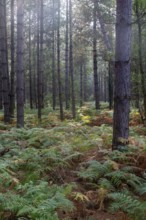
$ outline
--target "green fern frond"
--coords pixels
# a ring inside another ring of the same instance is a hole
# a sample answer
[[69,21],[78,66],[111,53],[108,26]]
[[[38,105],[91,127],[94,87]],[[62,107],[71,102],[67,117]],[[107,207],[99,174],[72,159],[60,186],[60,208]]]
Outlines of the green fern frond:
[[98,162],[98,161],[93,160],[88,163],[90,165],[86,168],[88,169],[82,169],[82,170],[78,172],[78,176],[80,176],[82,178],[88,179],[92,181],[94,180],[98,180],[98,178],[102,177],[107,173],[111,172],[112,168],[112,164],[108,161],[104,163],[103,164]]
[[104,176],[108,178],[109,178],[113,184],[117,187],[119,187],[123,182],[124,181],[125,181],[127,177],[126,174],[128,174],[123,171],[119,170],[118,171],[114,171],[109,173]]
[[140,185],[136,188],[136,192],[138,192],[140,196],[141,195],[146,194],[146,183]]
[[117,211],[121,210],[125,212],[131,217],[135,220],[140,220],[138,219],[145,220],[145,214],[146,208],[145,203],[143,203],[134,197],[126,194],[123,192],[115,192],[113,193],[109,193],[108,196],[109,199],[113,200],[112,204],[110,205],[109,210],[113,212],[117,212]]
[[114,191],[115,189],[113,185],[109,180],[105,178],[101,178],[98,182],[99,189],[100,188],[104,188],[108,190],[109,191]]

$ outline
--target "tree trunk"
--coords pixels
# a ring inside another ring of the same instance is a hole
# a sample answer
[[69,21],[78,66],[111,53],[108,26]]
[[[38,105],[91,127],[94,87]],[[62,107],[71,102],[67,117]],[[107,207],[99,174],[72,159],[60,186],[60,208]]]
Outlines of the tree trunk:
[[96,21],[96,8],[97,10],[96,4],[96,0],[94,0],[93,16],[93,64],[94,80],[94,90],[95,104],[95,108],[98,109],[100,108],[99,101],[99,93],[98,80],[97,65],[97,35],[96,37],[97,32]]
[[83,82],[84,80],[83,86],[84,100],[85,103],[87,100],[87,72],[86,63],[84,63],[84,75]]
[[130,58],[131,30],[131,26],[132,4],[132,0],[117,0],[117,4],[116,27],[116,40],[115,63],[115,80],[114,103],[114,107],[113,130],[113,150],[122,150],[122,146],[126,145],[128,144],[129,128],[129,123],[130,101]]
[[112,63],[114,62],[110,61],[107,63],[109,63],[108,72],[109,70],[108,77],[109,75],[108,80],[109,86],[108,84],[109,94],[109,109],[111,110],[113,106],[113,82],[112,84],[113,80],[113,72],[112,74],[113,67],[112,69],[113,64]]
[[31,54],[31,42],[32,44],[31,39],[31,4],[29,7],[29,96],[30,106],[31,110],[33,107],[33,103],[32,90],[32,66],[31,57],[32,59]]
[[[108,34],[106,30],[105,24],[102,17],[100,10],[99,3],[99,1],[97,1],[97,14],[101,30],[101,31],[103,38],[104,43],[108,51],[108,52],[112,54],[113,50],[112,51],[112,46],[111,41]],[[113,105],[113,90],[112,92],[113,86],[113,79],[112,81],[113,76],[113,72],[111,68],[113,66],[109,65],[109,76],[108,76],[109,78],[108,82],[109,86],[108,84],[109,88],[109,109],[111,109]],[[109,62],[111,61],[112,63],[112,58],[110,58],[111,60],[109,60]]]
[[9,78],[8,67],[7,44],[6,27],[6,15],[5,10],[6,4],[4,0],[1,0],[0,7],[0,45],[1,57],[1,61],[2,79],[2,88],[3,96],[4,114],[4,122],[6,123],[10,122],[10,113],[9,109],[10,105],[9,88]]
[[52,36],[52,96],[53,110],[55,110],[56,106],[56,75],[55,60],[55,17],[54,15],[55,11],[55,7],[54,3],[55,4],[54,0],[53,1],[53,14],[52,12],[53,19],[52,17],[53,21]]
[[62,87],[61,78],[60,63],[60,0],[58,0],[58,19],[57,34],[57,65],[58,81],[58,86],[59,98],[60,114],[60,119],[63,120],[64,120],[63,108],[62,97]]
[[142,90],[143,95],[144,109],[144,115],[146,121],[146,90],[145,75],[143,66],[143,62],[142,49],[143,48],[142,41],[142,28],[140,19],[139,19],[141,15],[139,11],[139,4],[137,0],[136,1],[136,5],[135,3],[136,9],[137,22],[138,28],[138,45],[139,49],[138,47],[139,59],[139,68],[141,76],[141,80]]
[[37,76],[38,92],[38,119],[40,123],[41,121],[42,114],[43,98],[43,84],[42,80],[43,70],[43,0],[41,0],[41,2],[38,0],[38,6],[37,4],[38,9],[37,16]]
[[24,125],[24,77],[23,56],[23,52],[24,46],[23,48],[24,41],[23,36],[24,36],[23,32],[23,28],[24,6],[24,0],[17,0],[17,90],[16,88],[17,94],[17,127],[23,127]]
[[81,62],[80,67],[80,108],[83,104],[83,65]]
[[65,53],[65,97],[66,109],[69,109],[69,103],[70,99],[69,94],[69,40],[68,36],[69,38],[68,33],[68,22],[69,20],[68,15],[69,17],[68,12],[69,12],[68,9],[68,0],[66,0],[66,29],[65,44],[65,48],[66,46]]
[[74,75],[73,60],[73,47],[72,32],[72,0],[69,0],[69,19],[70,31],[69,36],[70,34],[70,51],[69,64],[71,80],[71,91],[72,107],[72,113],[74,119],[76,117],[76,113],[75,98],[74,83]]
[[15,50],[14,35],[14,0],[11,0],[11,80],[10,87],[11,85],[10,96],[10,116],[13,117],[14,117],[15,101],[15,65],[14,67],[15,61]]

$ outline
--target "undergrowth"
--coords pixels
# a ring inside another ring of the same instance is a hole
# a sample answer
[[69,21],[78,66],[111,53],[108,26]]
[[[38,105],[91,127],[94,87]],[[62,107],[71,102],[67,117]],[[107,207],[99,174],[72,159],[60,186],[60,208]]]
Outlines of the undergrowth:
[[[84,216],[89,209],[96,211],[100,210],[113,213],[122,212],[132,220],[141,220],[146,219],[146,205],[145,201],[146,189],[146,181],[144,153],[146,148],[145,128],[137,126],[132,127],[130,131],[129,147],[129,151],[125,153],[117,151],[111,152],[112,133],[112,129],[110,124],[112,119],[112,111],[102,110],[102,114],[100,111],[96,112],[93,107],[88,102],[86,106],[78,110],[76,121],[72,120],[70,113],[65,112],[66,120],[60,123],[58,112],[55,114],[44,109],[44,114],[41,125],[38,125],[35,110],[32,114],[29,110],[25,117],[26,124],[24,129],[20,129],[14,128],[15,122],[15,118],[12,124],[8,126],[3,124],[1,116],[0,129],[0,220],[44,220],[75,219],[73,213],[83,212]],[[89,215],[86,219],[97,219]],[[105,124],[101,124],[101,118],[105,120]],[[85,217],[77,217],[77,219],[85,219]],[[132,112],[133,119],[136,113]],[[64,215],[59,213],[65,213],[65,217]],[[139,131],[141,136],[139,137]]]

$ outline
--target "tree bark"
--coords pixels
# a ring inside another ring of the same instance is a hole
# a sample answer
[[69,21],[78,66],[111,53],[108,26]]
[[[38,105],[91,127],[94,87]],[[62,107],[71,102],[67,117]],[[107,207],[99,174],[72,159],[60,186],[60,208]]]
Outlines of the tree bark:
[[142,29],[141,22],[139,18],[140,17],[139,4],[137,0],[136,1],[135,5],[136,7],[136,14],[137,18],[138,34],[138,46],[139,62],[139,70],[141,75],[141,79],[142,91],[143,95],[144,109],[144,117],[146,121],[146,85],[145,80],[146,82],[145,75],[143,66],[143,62],[142,49],[143,48],[142,41]]
[[116,40],[115,63],[115,80],[114,103],[114,107],[113,130],[113,150],[122,150],[122,146],[126,145],[128,144],[129,128],[129,123],[130,101],[130,57],[131,47],[130,49],[131,41],[131,26],[132,4],[132,0],[117,0],[117,4],[116,27]]
[[73,46],[72,31],[72,0],[69,0],[69,19],[70,31],[69,35],[70,41],[70,50],[69,57],[70,55],[69,60],[69,66],[70,70],[69,68],[71,79],[71,91],[72,107],[72,114],[74,119],[76,117],[76,113],[75,98],[74,83],[74,75],[73,60]]
[[58,81],[58,86],[59,98],[60,114],[60,119],[63,120],[64,120],[63,108],[62,97],[62,88],[61,77],[60,62],[60,0],[58,0],[58,18],[57,33],[57,65]]
[[83,93],[84,98],[84,102],[88,101],[87,100],[87,72],[86,63],[84,63],[83,70],[84,68],[84,72],[83,81],[84,81],[83,86],[83,91],[84,95]]
[[32,65],[31,58],[32,60],[31,47],[31,42],[32,44],[31,39],[31,4],[29,7],[29,98],[30,106],[31,110],[33,107],[33,103],[32,88]]
[[65,97],[66,109],[69,109],[69,103],[70,99],[69,94],[69,40],[68,36],[69,38],[68,31],[68,25],[69,17],[68,12],[69,14],[68,7],[68,0],[66,0],[66,29],[65,44],[65,48],[66,46],[65,51]]
[[95,108],[98,109],[100,108],[99,101],[99,93],[98,80],[97,65],[97,35],[96,37],[97,33],[97,29],[96,24],[97,26],[96,19],[96,15],[97,11],[96,11],[97,9],[96,4],[96,0],[94,0],[93,16],[93,64],[94,80],[94,90],[95,104]]
[[24,46],[23,48],[24,41],[23,34],[23,30],[24,6],[24,0],[17,0],[17,87],[16,92],[17,90],[17,127],[23,127],[24,125],[24,77],[23,56],[23,52]]
[[38,9],[37,16],[37,73],[38,95],[38,119],[40,123],[41,121],[42,114],[43,98],[43,78],[42,80],[43,72],[43,0],[40,1],[38,0],[38,6],[37,4]]
[[2,87],[3,97],[4,115],[4,121],[5,123],[9,123],[10,121],[10,108],[9,110],[10,105],[9,88],[9,81],[8,64],[7,48],[7,44],[6,27],[6,13],[5,9],[6,5],[5,6],[6,2],[3,0],[1,0],[0,5],[0,44],[1,58],[1,62],[2,80]]
[[80,108],[83,104],[83,65],[81,62],[80,67]]
[[11,80],[10,85],[11,86],[10,93],[10,116],[13,117],[14,117],[15,101],[15,49],[14,34],[14,0],[11,0],[11,74],[10,72],[11,76]]
[[108,76],[108,82],[109,86],[108,84],[109,94],[109,109],[111,110],[113,106],[113,68],[114,62],[110,61],[108,61],[109,66],[108,69],[109,73],[108,74],[109,78]]
[[53,19],[52,17],[53,21],[52,34],[52,96],[53,110],[57,109],[56,108],[56,75],[55,60],[55,15],[54,17],[55,9],[55,4],[54,0],[53,1],[53,14],[52,12]]

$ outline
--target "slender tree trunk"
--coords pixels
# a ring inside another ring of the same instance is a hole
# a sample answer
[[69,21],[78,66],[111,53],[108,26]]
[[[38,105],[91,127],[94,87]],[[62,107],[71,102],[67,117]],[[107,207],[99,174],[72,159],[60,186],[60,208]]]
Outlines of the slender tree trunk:
[[41,0],[41,2],[38,0],[38,4],[37,23],[37,74],[38,94],[38,119],[40,123],[41,121],[42,112],[43,92],[42,78],[43,72],[43,0]]
[[84,76],[83,81],[84,81],[83,86],[84,100],[85,103],[87,100],[87,75],[86,62],[84,65],[84,69],[83,67],[84,71],[84,75],[83,78]]
[[68,12],[68,0],[66,0],[66,31],[65,42],[66,46],[65,53],[65,95],[66,109],[69,109],[69,103],[70,99],[69,94],[69,40],[68,36],[69,38],[68,31],[68,22],[69,20],[68,15],[69,17]]
[[139,68],[141,76],[142,94],[143,93],[144,109],[144,115],[146,120],[146,85],[145,80],[146,82],[144,69],[143,67],[143,63],[142,48],[143,48],[142,41],[142,29],[141,22],[139,18],[140,17],[139,6],[139,2],[136,0],[136,14],[137,18],[138,32],[138,46],[139,46],[138,50],[139,56]]
[[[6,6],[7,2],[5,2],[4,6],[4,10],[5,24],[5,30],[6,42],[7,42],[8,37],[7,34],[7,10]],[[8,62],[8,43],[6,43],[6,57],[6,58]],[[9,76],[9,63],[7,62],[7,70]],[[10,83],[8,79],[9,87],[9,97],[10,95]],[[9,104],[10,106],[10,103]]]
[[30,4],[29,13],[29,96],[30,106],[31,110],[33,107],[33,103],[32,90],[32,69],[31,54],[31,42],[32,44],[31,39],[31,20],[32,22],[31,17],[31,6]]
[[80,67],[80,106],[84,105],[83,104],[83,65],[81,62]]
[[62,89],[61,78],[60,63],[60,0],[58,0],[58,19],[57,34],[57,65],[58,81],[58,86],[59,98],[60,114],[60,119],[63,120],[64,120],[63,108],[62,97]]
[[96,8],[97,10],[96,4],[96,0],[94,0],[93,16],[93,63],[94,79],[94,90],[95,104],[95,108],[98,109],[100,108],[99,103],[99,91],[98,80],[97,65],[97,39],[96,34],[97,36],[96,19],[97,19],[96,16]]
[[52,96],[53,110],[55,110],[56,106],[56,75],[55,60],[55,15],[54,17],[55,10],[55,6],[54,2],[55,4],[54,0],[53,1],[53,14],[52,12],[53,18],[53,24],[52,37],[53,41],[52,42]]
[[[99,5],[99,0],[97,0],[97,14],[101,30],[101,31],[103,38],[104,43],[109,53],[110,51],[111,55],[113,53],[111,41],[109,36],[106,30],[105,24],[103,19],[102,16]],[[112,81],[113,76],[113,72],[111,68],[112,66],[109,65],[110,70],[109,71],[109,78],[108,82],[109,86],[109,108],[111,109],[113,105],[113,94],[112,90],[113,86],[113,79]],[[111,60],[112,60],[112,57],[111,59],[109,62],[111,61],[112,62]]]
[[112,47],[110,39],[108,34],[106,30],[104,21],[102,17],[99,5],[99,0],[96,0],[96,4],[97,8],[96,6],[97,14],[97,15],[99,22],[102,34],[104,43],[105,43],[105,45],[109,52],[112,52]]
[[10,113],[11,117],[14,117],[15,101],[15,50],[14,35],[14,0],[11,0],[11,80],[10,87],[11,85],[10,96]]
[[[39,81],[40,87],[40,108],[43,108],[44,94],[43,95],[44,90],[43,79],[43,64],[44,60],[43,57],[44,59],[43,52],[43,44],[44,28],[44,10],[43,8],[44,0],[41,0],[40,11],[40,58],[39,56],[40,60],[40,77]],[[39,116],[39,113],[38,114]]]
[[3,96],[4,114],[4,122],[6,123],[10,122],[10,113],[9,109],[10,105],[9,88],[9,79],[8,68],[7,45],[6,27],[6,13],[5,9],[6,5],[5,6],[6,2],[3,0],[1,0],[0,5],[0,43],[1,61],[2,79],[2,88]]
[[108,72],[109,79],[108,77],[109,86],[108,84],[109,94],[109,108],[111,111],[113,104],[113,85],[112,80],[113,82],[113,78],[112,69],[114,69],[110,67],[114,65],[111,63],[113,62],[109,61],[109,65],[108,69],[109,73]]
[[114,103],[114,107],[113,130],[113,150],[118,150],[116,149],[122,150],[122,146],[127,145],[128,143],[129,129],[129,123],[130,101],[130,58],[131,30],[131,22],[132,4],[132,0],[117,0],[117,4],[116,27],[116,42],[115,65],[115,80]]
[[24,41],[23,36],[23,29],[24,5],[24,0],[17,0],[17,90],[16,88],[17,94],[17,127],[23,127],[24,125],[24,77],[23,56],[23,52],[24,46],[23,48]]
[[76,113],[75,98],[74,83],[74,75],[73,60],[73,46],[72,31],[72,0],[69,0],[69,19],[70,31],[69,35],[70,41],[70,52],[69,56],[70,54],[69,61],[70,72],[71,80],[71,90],[72,106],[72,114],[74,119],[76,117]]
[[37,96],[37,59],[36,55],[37,51],[37,44],[36,40],[34,40],[34,44],[33,59],[34,66],[33,77],[33,98],[36,110],[38,106],[37,101],[38,101]]

